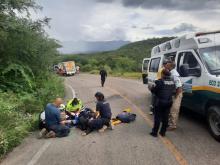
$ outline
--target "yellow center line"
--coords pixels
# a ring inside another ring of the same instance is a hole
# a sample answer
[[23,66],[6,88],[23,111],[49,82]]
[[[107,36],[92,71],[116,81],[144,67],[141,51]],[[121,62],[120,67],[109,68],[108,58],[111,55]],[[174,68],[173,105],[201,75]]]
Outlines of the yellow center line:
[[[163,137],[159,136],[159,137],[163,143],[173,155],[178,163],[181,165],[189,165],[185,158],[184,157],[177,148],[171,141],[171,140],[166,137]],[[128,103],[134,106],[134,107],[138,112],[144,119],[148,125],[153,126],[153,123],[151,119],[137,106],[133,103],[132,102],[132,101],[125,96],[121,95],[118,91],[109,87],[107,87],[105,88],[111,91],[116,94],[117,94],[127,101]]]

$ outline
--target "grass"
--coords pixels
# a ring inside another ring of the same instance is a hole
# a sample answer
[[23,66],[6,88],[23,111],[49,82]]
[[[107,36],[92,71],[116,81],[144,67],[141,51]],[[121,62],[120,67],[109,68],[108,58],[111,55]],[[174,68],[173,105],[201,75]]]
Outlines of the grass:
[[39,82],[38,88],[36,88],[34,93],[26,93],[22,92],[18,93],[8,92],[0,92],[0,108],[1,106],[0,113],[0,159],[15,147],[21,143],[24,138],[28,135],[30,131],[36,130],[38,127],[38,120],[39,114],[44,108],[45,104],[57,97],[64,97],[64,85],[62,79],[54,75],[48,75],[48,77],[41,80]]
[[[119,72],[113,71],[115,72],[110,72],[110,76],[117,77],[127,78],[132,79],[141,79],[142,75],[142,73],[138,72]],[[93,70],[88,73],[90,74],[99,74],[99,70]]]
[[137,72],[126,72],[122,73],[114,73],[111,75],[118,77],[126,78],[135,79],[140,79],[142,75],[141,73]]

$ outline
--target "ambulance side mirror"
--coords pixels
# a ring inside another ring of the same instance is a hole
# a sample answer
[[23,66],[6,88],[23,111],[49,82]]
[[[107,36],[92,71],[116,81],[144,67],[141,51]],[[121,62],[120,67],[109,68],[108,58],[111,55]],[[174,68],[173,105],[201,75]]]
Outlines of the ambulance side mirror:
[[188,77],[189,75],[189,65],[188,64],[185,64],[181,65],[179,69],[180,71],[180,76],[183,77]]
[[[197,68],[190,69],[189,74],[190,72],[190,75],[197,77],[200,77],[201,76],[201,72],[202,72],[200,67],[195,67]],[[191,73],[191,72],[192,72],[193,73]]]

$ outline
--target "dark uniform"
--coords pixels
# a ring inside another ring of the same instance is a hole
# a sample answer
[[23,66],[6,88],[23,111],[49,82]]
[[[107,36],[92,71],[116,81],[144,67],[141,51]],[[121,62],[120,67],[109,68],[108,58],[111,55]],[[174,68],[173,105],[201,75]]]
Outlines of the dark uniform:
[[160,131],[160,135],[165,136],[166,130],[168,126],[168,118],[172,104],[172,97],[174,93],[175,89],[175,85],[173,80],[172,80],[170,76],[168,76],[161,79],[155,81],[156,86],[151,89],[151,91],[154,95],[155,93],[156,98],[155,102],[154,127],[153,127],[151,135],[156,136],[157,136],[160,125],[160,122],[162,122],[162,126]]
[[95,119],[89,121],[88,123],[88,127],[86,131],[86,134],[88,134],[94,130],[98,130],[102,128],[103,128],[104,124],[105,125],[109,127],[110,125],[112,114],[111,110],[110,105],[107,101],[103,100],[104,101],[98,101],[96,105],[96,109],[98,113],[99,111],[99,117]]
[[101,80],[101,84],[103,88],[107,75],[107,73],[104,69],[100,71]]
[[110,126],[109,125],[112,115],[110,105],[107,101],[103,100],[104,101],[98,101],[96,107],[96,111],[98,111],[100,115],[101,120],[102,118],[103,124],[104,125]]

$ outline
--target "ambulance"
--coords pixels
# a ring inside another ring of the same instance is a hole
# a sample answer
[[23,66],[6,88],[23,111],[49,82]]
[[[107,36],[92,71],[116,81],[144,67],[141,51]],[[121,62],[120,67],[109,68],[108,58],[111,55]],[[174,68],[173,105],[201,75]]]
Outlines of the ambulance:
[[142,64],[142,79],[144,84],[147,84],[148,80],[148,67],[150,59],[151,58],[144,58]]
[[149,62],[148,71],[148,84],[152,84],[156,80],[158,69],[162,67],[163,60],[170,60],[175,61],[176,65],[176,69],[180,75],[180,78],[183,84],[183,89],[184,93],[182,101],[182,106],[187,108],[206,117],[209,128],[211,134],[216,140],[220,141],[220,31],[216,31],[212,32],[207,32],[190,34],[179,37],[156,46],[152,48],[151,57]]
[[75,74],[76,73],[76,69],[75,62],[73,61],[65,61],[67,62],[62,62],[58,64],[58,74],[65,76],[70,76]]

